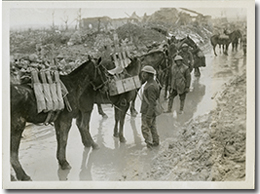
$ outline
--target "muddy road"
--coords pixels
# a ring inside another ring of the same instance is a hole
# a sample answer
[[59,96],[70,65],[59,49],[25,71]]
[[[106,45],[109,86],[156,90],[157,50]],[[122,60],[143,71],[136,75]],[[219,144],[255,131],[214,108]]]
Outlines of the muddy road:
[[[90,123],[91,134],[100,147],[97,151],[90,148],[85,148],[81,142],[80,134],[74,121],[69,134],[67,149],[67,159],[72,168],[69,170],[61,170],[56,159],[56,150],[57,146],[54,128],[51,126],[37,126],[28,124],[24,132],[20,148],[20,161],[28,175],[35,181],[63,181],[67,180],[72,181],[112,181],[135,180],[142,180],[142,177],[137,175],[150,170],[150,164],[152,159],[157,155],[161,147],[151,150],[146,148],[141,132],[141,119],[140,114],[135,118],[131,118],[128,113],[125,124],[124,132],[127,142],[121,144],[118,139],[113,137],[114,120],[113,113],[114,111],[111,105],[102,105],[105,113],[110,117],[103,119],[97,112],[97,108],[95,104]],[[229,56],[220,54],[217,58],[213,54],[212,48],[208,45],[203,49],[206,56],[206,67],[201,69],[201,77],[196,79],[192,73],[192,79],[191,90],[186,99],[183,115],[178,115],[175,111],[179,109],[179,101],[178,96],[175,100],[173,106],[174,112],[170,114],[162,114],[156,119],[161,143],[168,138],[177,138],[178,132],[183,124],[200,115],[204,115],[216,107],[216,102],[212,98],[231,77],[240,73],[243,68],[242,67],[246,65],[246,61],[241,50],[233,53],[229,49]],[[137,98],[136,107],[139,112],[140,98]],[[167,102],[161,97],[161,101],[166,110]],[[131,177],[134,171],[135,176]]]

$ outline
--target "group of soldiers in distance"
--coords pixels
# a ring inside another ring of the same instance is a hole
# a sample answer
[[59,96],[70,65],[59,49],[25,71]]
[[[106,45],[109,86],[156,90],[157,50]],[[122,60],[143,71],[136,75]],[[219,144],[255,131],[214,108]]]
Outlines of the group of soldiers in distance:
[[[179,95],[180,99],[180,108],[178,112],[179,114],[183,114],[183,111],[185,102],[186,94],[190,91],[191,77],[191,72],[193,71],[194,67],[194,61],[193,54],[190,52],[188,44],[185,43],[181,45],[181,46],[177,56],[175,56],[173,60],[175,62],[169,66],[173,65],[171,70],[172,76],[172,80],[170,84],[169,99],[168,103],[168,107],[165,113],[169,113],[172,112],[173,101],[176,96]],[[178,44],[177,40],[174,35],[171,38],[171,42],[174,44]],[[158,43],[154,42],[153,41],[152,47],[158,47]],[[163,41],[162,45],[164,45],[166,41]],[[195,71],[195,75],[196,73],[198,77],[198,73],[200,73]]]

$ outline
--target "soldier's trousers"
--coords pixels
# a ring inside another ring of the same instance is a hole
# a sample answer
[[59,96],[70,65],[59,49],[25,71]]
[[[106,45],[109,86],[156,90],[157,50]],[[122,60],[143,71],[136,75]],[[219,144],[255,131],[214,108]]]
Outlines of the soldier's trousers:
[[[178,94],[176,90],[172,90],[172,92],[170,93],[168,105],[168,111],[171,111],[172,109],[173,101],[174,99]],[[186,96],[186,92],[182,93],[184,94],[179,94],[180,100],[180,110],[182,111],[184,107],[184,104]]]
[[147,116],[146,118],[143,114],[142,116],[142,124],[141,126],[142,134],[144,138],[146,143],[149,144],[159,145],[159,136],[157,132],[156,125],[156,117],[150,118],[149,118],[151,122],[148,123],[147,120]]

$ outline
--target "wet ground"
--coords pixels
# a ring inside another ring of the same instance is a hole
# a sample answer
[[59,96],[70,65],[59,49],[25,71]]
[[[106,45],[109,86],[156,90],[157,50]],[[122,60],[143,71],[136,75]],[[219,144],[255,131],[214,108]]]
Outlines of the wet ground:
[[[81,180],[108,181],[132,180],[129,176],[129,171],[136,171],[136,174],[149,170],[151,161],[156,155],[161,147],[151,150],[146,148],[140,129],[141,123],[140,113],[136,118],[132,118],[127,114],[124,131],[127,143],[120,143],[118,139],[113,137],[114,118],[113,117],[113,108],[109,105],[102,105],[104,110],[110,118],[104,119],[97,113],[97,107],[95,106],[90,123],[92,136],[101,148],[97,150],[92,150],[92,148],[85,148],[81,142],[80,135],[74,121],[70,131],[67,148],[67,159],[73,169],[69,170],[60,170],[58,164],[56,157],[56,150],[57,146],[54,128],[51,126],[37,126],[28,124],[25,130],[20,148],[20,160],[26,172],[31,177],[33,181],[52,181],[63,180],[77,181]],[[212,99],[226,82],[234,75],[239,74],[246,62],[241,50],[234,52],[229,51],[229,56],[224,55],[214,56],[211,47],[207,46],[204,50],[206,57],[206,67],[201,69],[201,78],[196,78],[192,75],[191,91],[187,96],[183,115],[178,115],[175,111],[179,109],[179,99],[176,98],[173,106],[174,112],[170,114],[163,114],[158,117],[157,123],[160,140],[163,141],[168,138],[175,138],[181,126],[197,116],[205,114],[216,107],[216,102]],[[167,102],[161,97],[162,104],[166,110]],[[136,104],[137,111],[140,105],[140,98],[138,98]]]

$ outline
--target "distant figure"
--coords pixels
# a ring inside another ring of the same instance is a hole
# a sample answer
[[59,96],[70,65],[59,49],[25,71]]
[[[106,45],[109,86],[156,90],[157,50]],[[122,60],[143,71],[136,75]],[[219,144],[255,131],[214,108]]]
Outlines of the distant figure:
[[247,52],[247,38],[246,34],[244,34],[241,40],[242,45],[243,49],[243,52],[245,56]]
[[190,72],[192,72],[194,65],[194,59],[192,53],[187,49],[189,48],[188,44],[184,43],[181,47],[181,50],[179,54],[183,59],[183,63],[187,66],[189,67]]
[[141,105],[142,122],[141,131],[142,129],[142,134],[144,138],[148,148],[159,145],[159,136],[157,132],[156,125],[156,115],[155,113],[156,101],[159,97],[159,87],[157,83],[154,79],[154,75],[156,74],[156,70],[151,66],[147,65],[142,70],[142,74],[143,80],[147,82],[145,86],[144,87],[142,104]]
[[182,114],[183,112],[186,95],[189,91],[191,79],[191,77],[189,69],[183,62],[183,58],[181,56],[177,55],[174,59],[175,64],[173,64],[172,69],[172,77],[171,88],[168,105],[168,110],[165,112],[169,113],[172,112],[172,107],[174,98],[178,95],[179,95],[180,99],[180,107],[179,114]]

